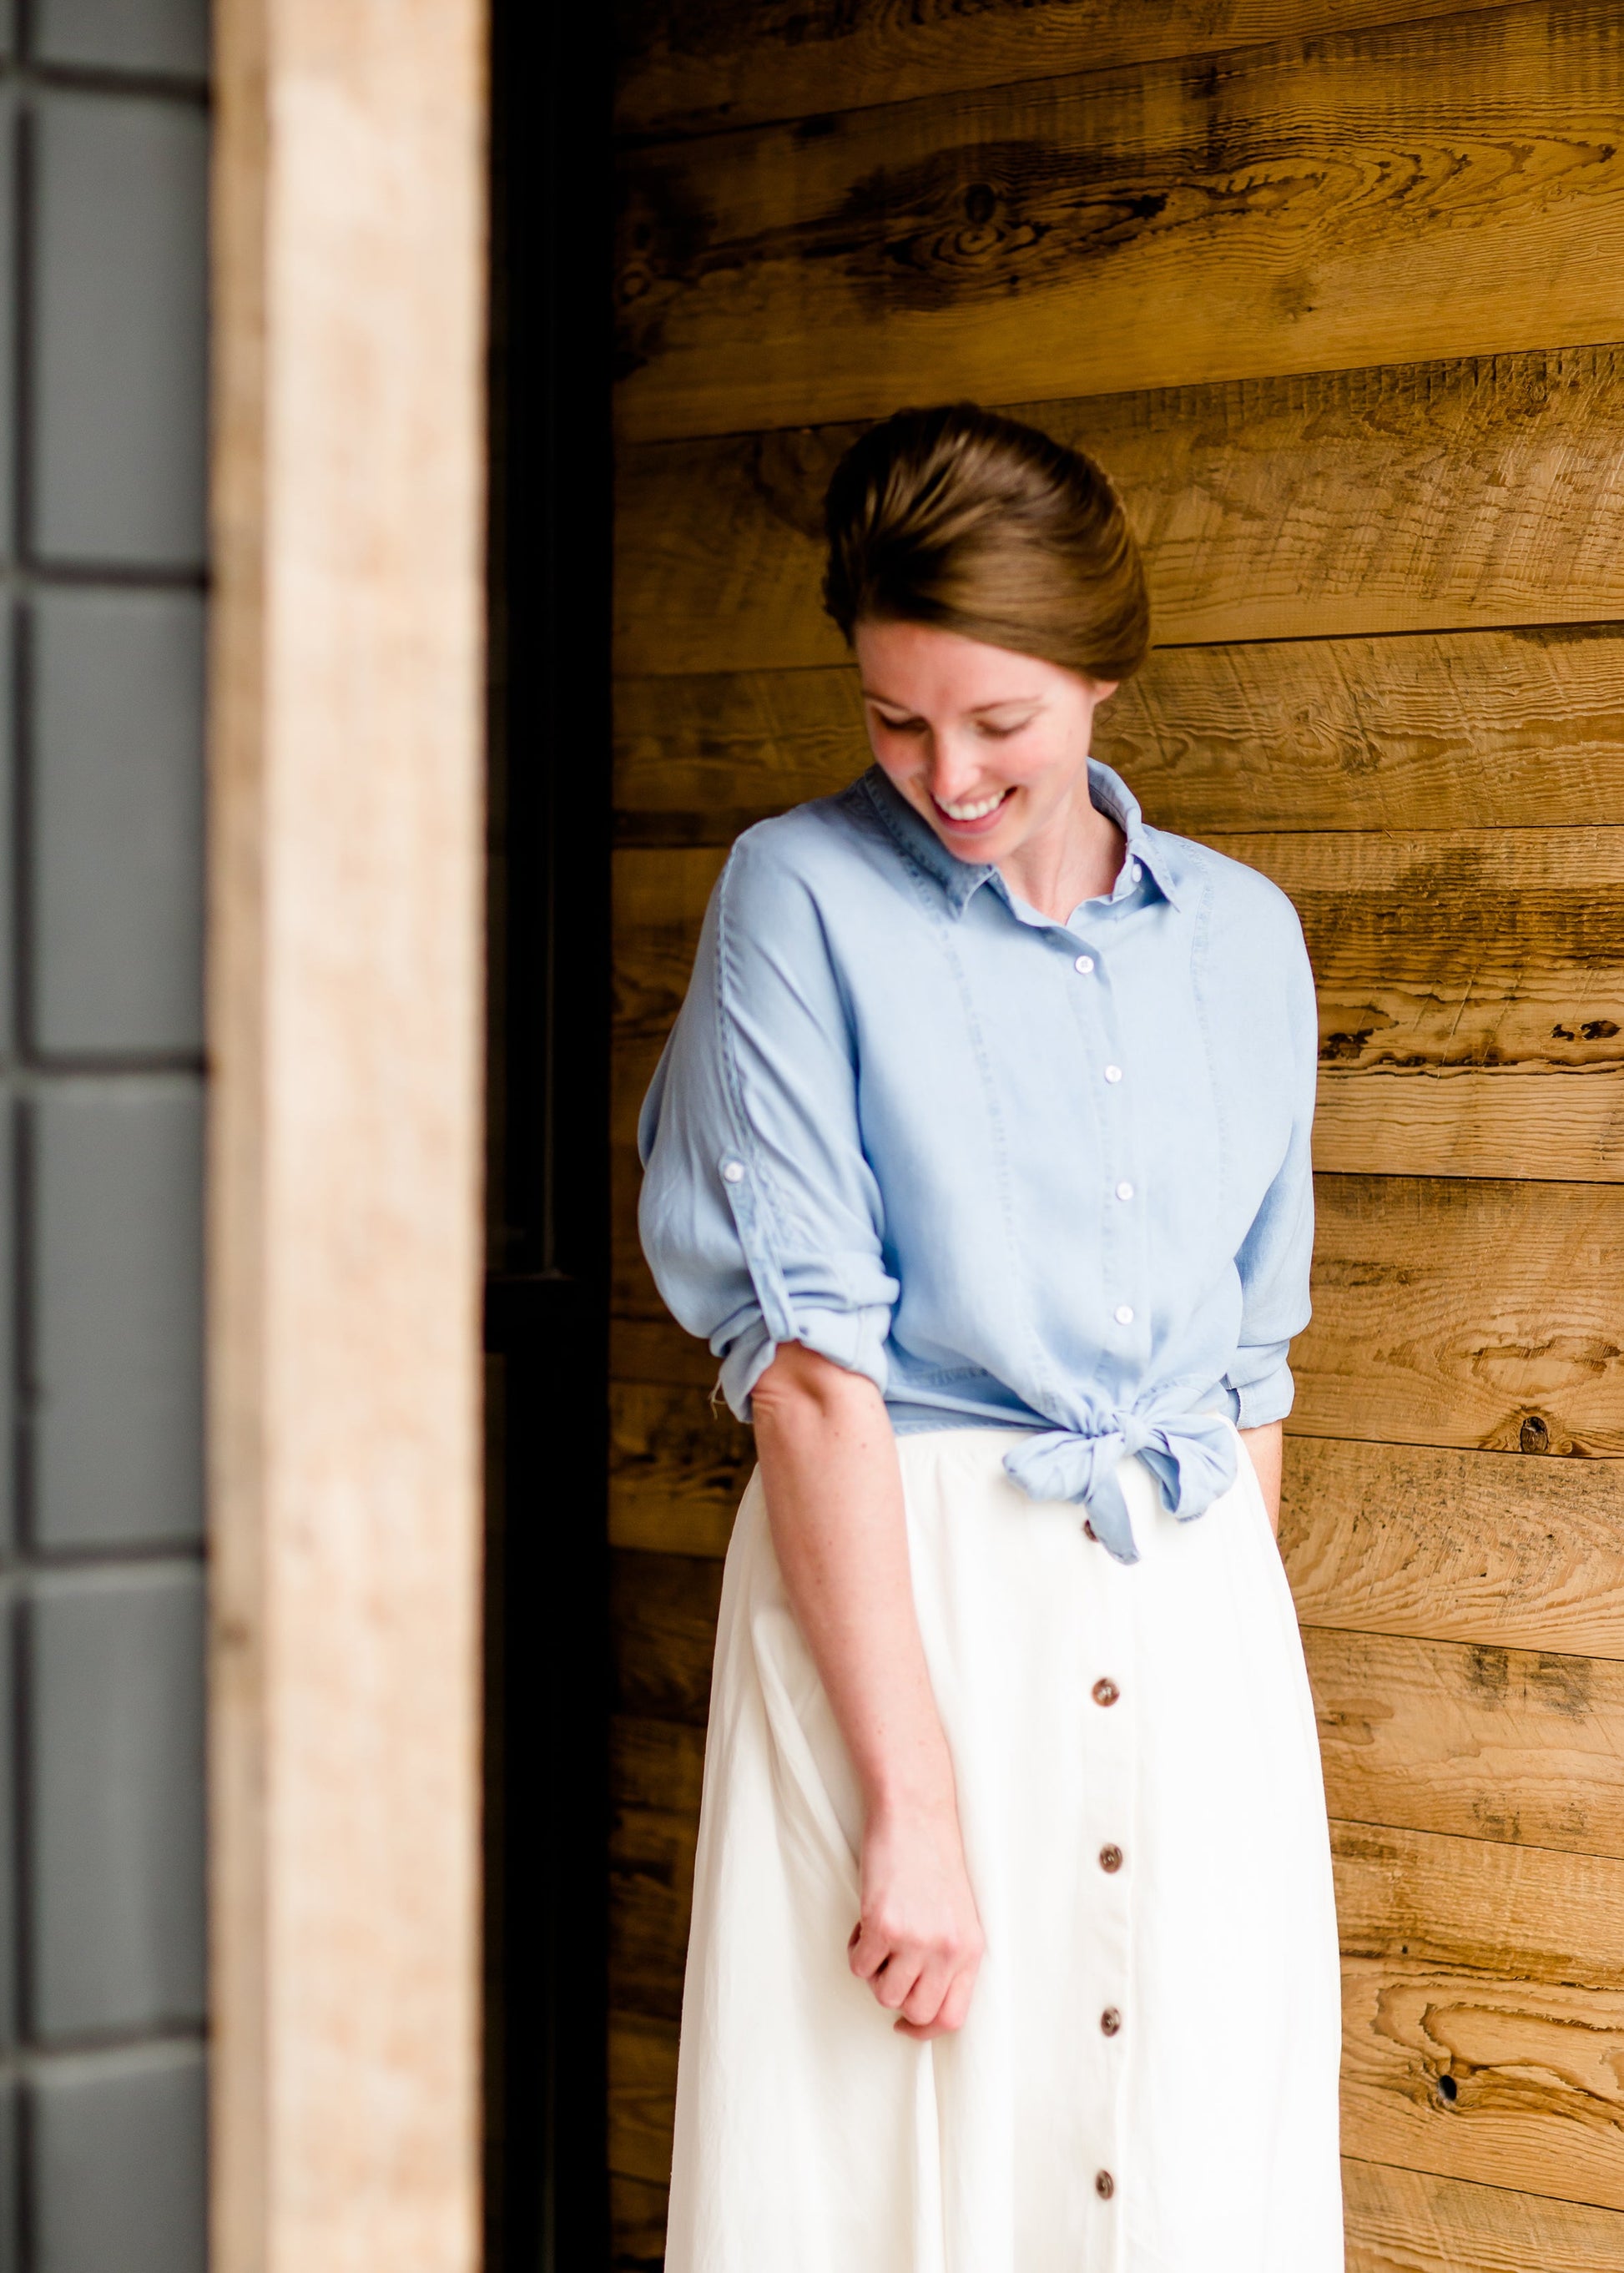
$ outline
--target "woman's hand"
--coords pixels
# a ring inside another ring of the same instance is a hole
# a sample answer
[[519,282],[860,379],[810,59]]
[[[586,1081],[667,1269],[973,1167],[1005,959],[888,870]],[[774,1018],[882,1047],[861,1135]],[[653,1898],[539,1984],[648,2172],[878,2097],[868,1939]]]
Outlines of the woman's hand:
[[966,2016],[984,1947],[982,1932],[966,1872],[955,1805],[950,1798],[929,1808],[904,1811],[871,1810],[865,1833],[862,1857],[862,1916],[847,1945],[853,1974],[868,1983],[881,2007],[898,2013],[897,2030],[922,2042],[960,2029]]

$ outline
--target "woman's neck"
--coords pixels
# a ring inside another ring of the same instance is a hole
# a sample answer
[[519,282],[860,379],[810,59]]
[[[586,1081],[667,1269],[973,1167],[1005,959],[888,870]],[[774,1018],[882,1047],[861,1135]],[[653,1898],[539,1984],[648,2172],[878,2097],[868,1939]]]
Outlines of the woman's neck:
[[1125,855],[1125,836],[1118,825],[1092,803],[1086,771],[1079,776],[1072,795],[1045,826],[1033,833],[996,865],[1011,891],[1039,913],[1064,924],[1080,903],[1111,893]]

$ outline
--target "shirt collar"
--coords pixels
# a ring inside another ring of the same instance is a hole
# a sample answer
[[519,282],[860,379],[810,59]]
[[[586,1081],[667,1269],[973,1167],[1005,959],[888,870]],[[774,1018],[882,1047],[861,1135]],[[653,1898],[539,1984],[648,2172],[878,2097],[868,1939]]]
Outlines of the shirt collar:
[[[1006,890],[995,865],[959,861],[876,764],[861,778],[883,822],[905,854],[939,884],[955,917],[960,916],[977,889],[989,881]],[[1133,889],[1132,866],[1137,861],[1172,906],[1178,905],[1172,864],[1164,844],[1147,829],[1138,801],[1116,772],[1092,756],[1088,761],[1088,782],[1092,803],[1117,824],[1126,839],[1124,864],[1109,898],[1124,898]]]

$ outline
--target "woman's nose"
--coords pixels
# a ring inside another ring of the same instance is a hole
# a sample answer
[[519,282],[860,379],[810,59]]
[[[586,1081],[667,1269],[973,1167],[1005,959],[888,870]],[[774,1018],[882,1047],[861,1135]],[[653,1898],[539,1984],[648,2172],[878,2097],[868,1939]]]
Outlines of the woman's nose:
[[927,772],[928,785],[933,797],[940,803],[950,804],[961,800],[978,786],[981,768],[979,757],[973,752],[957,750],[940,738],[936,742]]

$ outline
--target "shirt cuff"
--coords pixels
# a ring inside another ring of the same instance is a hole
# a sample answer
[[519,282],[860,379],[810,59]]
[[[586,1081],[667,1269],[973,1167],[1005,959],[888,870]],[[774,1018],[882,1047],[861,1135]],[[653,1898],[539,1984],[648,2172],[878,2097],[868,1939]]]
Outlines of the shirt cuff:
[[1244,1355],[1261,1362],[1262,1370],[1238,1379],[1233,1368],[1224,1382],[1235,1401],[1234,1422],[1240,1429],[1262,1427],[1283,1419],[1292,1408],[1295,1392],[1294,1379],[1283,1351],[1275,1358],[1266,1351],[1248,1352]]
[[[848,1310],[793,1307],[794,1339],[839,1366],[870,1379],[883,1396],[888,1371],[884,1346],[890,1332],[891,1313],[889,1305],[879,1305]],[[772,1339],[759,1316],[743,1332],[733,1338],[724,1351],[712,1347],[722,1359],[718,1384],[735,1419],[748,1423],[751,1417],[750,1393],[780,1345]]]

